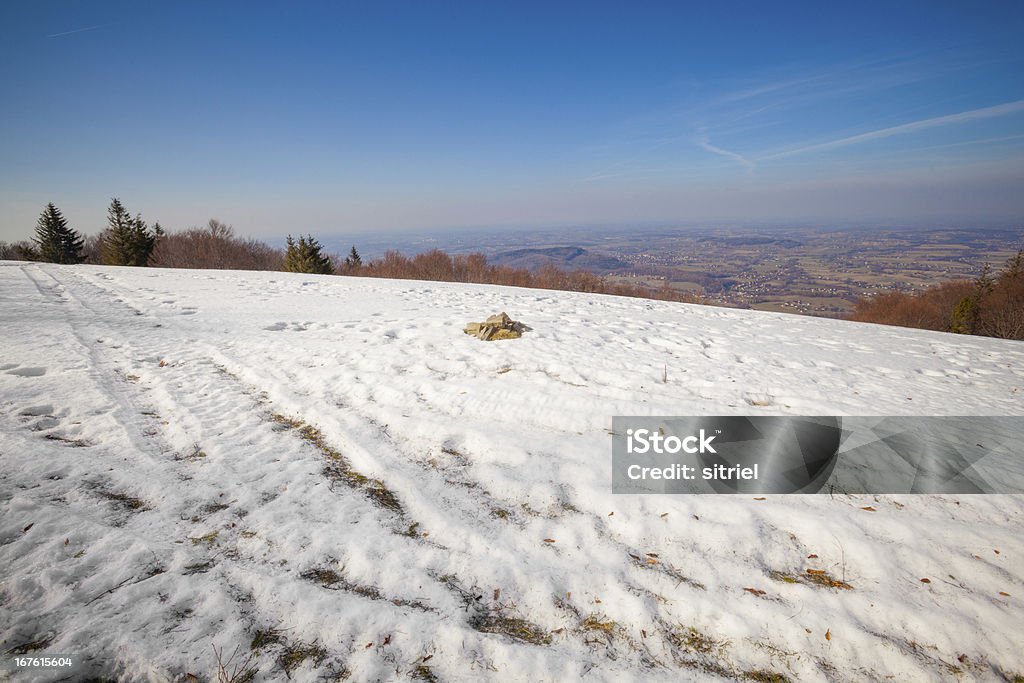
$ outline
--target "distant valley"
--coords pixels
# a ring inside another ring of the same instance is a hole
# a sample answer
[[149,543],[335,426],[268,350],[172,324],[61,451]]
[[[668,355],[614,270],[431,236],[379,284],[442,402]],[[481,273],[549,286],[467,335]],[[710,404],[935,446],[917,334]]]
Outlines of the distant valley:
[[658,288],[667,286],[708,302],[728,306],[836,317],[849,313],[858,298],[885,291],[917,291],[948,280],[975,278],[987,262],[996,270],[1024,244],[1024,228],[1017,226],[991,228],[867,227],[796,227],[622,228],[592,228],[533,230],[451,231],[434,235],[376,235],[369,239],[345,238],[332,243],[341,252],[354,240],[368,257],[381,256],[388,248],[411,254],[438,248],[453,254],[483,252],[489,262],[534,271],[552,265],[564,270],[586,270],[617,281]]

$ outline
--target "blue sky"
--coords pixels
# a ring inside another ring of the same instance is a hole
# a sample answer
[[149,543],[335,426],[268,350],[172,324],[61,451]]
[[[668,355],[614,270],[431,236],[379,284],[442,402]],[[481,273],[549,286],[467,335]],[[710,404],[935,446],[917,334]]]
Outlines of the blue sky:
[[174,229],[219,217],[244,234],[272,237],[299,231],[324,235],[394,229],[585,224],[844,222],[985,223],[1024,220],[1024,2],[895,2],[449,3],[72,2],[5,2],[0,10],[0,239],[28,238],[43,204],[52,200],[85,233],[102,228],[110,196]]

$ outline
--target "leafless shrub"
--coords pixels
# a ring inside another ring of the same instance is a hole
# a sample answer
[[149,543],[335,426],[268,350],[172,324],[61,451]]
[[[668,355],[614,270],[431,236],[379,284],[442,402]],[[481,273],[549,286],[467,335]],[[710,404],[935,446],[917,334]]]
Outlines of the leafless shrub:
[[280,270],[283,263],[283,252],[255,239],[236,236],[232,227],[212,218],[204,228],[194,227],[178,233],[168,233],[157,242],[150,265],[161,267],[209,269],[252,270]]
[[389,251],[381,258],[356,268],[341,267],[339,272],[351,275],[396,279],[465,282],[525,287],[554,290],[599,293],[633,297],[692,302],[693,298],[669,288],[668,283],[657,289],[634,285],[618,284],[589,271],[565,271],[553,265],[546,265],[535,273],[522,269],[488,264],[485,256],[479,253],[452,256],[439,250],[431,250],[410,258],[396,251]]

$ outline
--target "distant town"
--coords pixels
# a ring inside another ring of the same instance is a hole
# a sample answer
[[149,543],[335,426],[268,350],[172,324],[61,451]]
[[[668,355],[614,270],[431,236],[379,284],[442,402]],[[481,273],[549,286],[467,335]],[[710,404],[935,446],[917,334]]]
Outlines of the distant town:
[[[388,248],[411,254],[438,248],[453,254],[476,252],[486,254],[489,262],[535,270],[549,264],[568,270],[587,270],[612,279],[656,288],[669,287],[713,304],[832,317],[848,314],[857,299],[884,291],[914,292],[945,281],[976,278],[986,263],[997,269],[1024,245],[1024,228],[852,228],[804,227],[770,228],[718,227],[710,228],[576,229],[482,232],[454,231],[441,236],[390,237],[359,241],[361,251],[368,257],[380,256]],[[339,251],[347,246],[340,240],[336,246]]]

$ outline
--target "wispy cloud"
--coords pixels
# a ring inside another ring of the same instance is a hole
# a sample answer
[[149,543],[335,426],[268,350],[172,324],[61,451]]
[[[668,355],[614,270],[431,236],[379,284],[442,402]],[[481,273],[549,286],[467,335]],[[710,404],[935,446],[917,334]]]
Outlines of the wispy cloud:
[[80,33],[91,31],[101,28],[108,24],[101,24],[99,25],[85,27],[69,31],[62,32],[58,33],[50,34],[45,37],[49,38],[53,38],[65,36]]
[[827,150],[919,131],[932,128],[983,119],[1005,116],[1024,111],[1024,99],[1008,103],[947,115],[929,118],[846,137],[796,148],[761,157],[758,161],[782,158],[810,152]]
[[748,174],[753,172],[755,167],[755,163],[741,154],[712,145],[706,138],[700,138],[694,141],[700,147],[708,152],[728,158],[741,164],[746,168]]
[[[917,120],[885,128],[857,118],[862,102],[893,102],[890,112],[904,111],[904,120],[934,114],[933,108],[906,114],[908,92],[929,94],[930,106],[949,99],[946,90],[987,65],[963,50],[953,59],[943,54],[925,52],[882,55],[804,69],[800,64],[752,73],[716,75],[714,79],[697,79],[672,91],[673,104],[640,112],[610,128],[600,150],[601,163],[583,182],[639,174],[655,175],[656,166],[669,172],[715,168],[723,173],[771,174],[768,161],[799,156],[804,162],[826,166],[836,159],[816,157],[812,154],[955,124],[1012,115],[1024,111],[1024,100]],[[793,139],[798,130],[832,125],[818,130],[819,138]],[[910,163],[912,158],[905,149],[878,150]],[[662,149],[679,142],[680,148]]]

